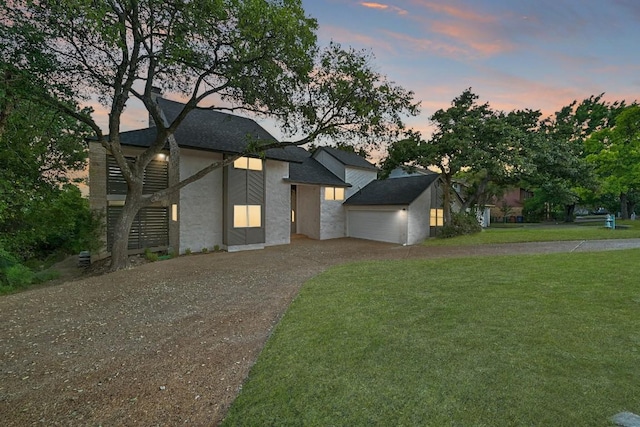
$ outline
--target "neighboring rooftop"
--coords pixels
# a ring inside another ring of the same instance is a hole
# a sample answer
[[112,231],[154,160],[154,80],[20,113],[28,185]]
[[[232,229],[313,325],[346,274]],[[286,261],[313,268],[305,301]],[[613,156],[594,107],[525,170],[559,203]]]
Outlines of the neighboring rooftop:
[[355,167],[372,170],[379,170],[376,166],[372,164],[364,158],[356,153],[342,150],[331,147],[318,147],[313,154],[315,156],[321,151],[327,152],[329,154],[345,165]]
[[[195,108],[187,116],[175,132],[176,140],[180,147],[233,154],[242,153],[251,141],[262,140],[269,142],[278,142],[273,136],[252,119],[203,108]],[[125,132],[120,134],[121,144],[131,146],[148,147],[153,141],[157,133],[155,127]],[[266,151],[266,158],[292,162],[301,162],[311,155],[306,150],[295,146],[285,146],[287,147],[270,149]],[[177,117],[184,105],[180,103],[162,98],[158,98],[158,104],[164,112],[169,123]]]
[[371,182],[349,198],[343,203],[346,205],[409,205],[432,184],[436,181],[439,175],[435,174],[404,177],[382,180],[376,180]]

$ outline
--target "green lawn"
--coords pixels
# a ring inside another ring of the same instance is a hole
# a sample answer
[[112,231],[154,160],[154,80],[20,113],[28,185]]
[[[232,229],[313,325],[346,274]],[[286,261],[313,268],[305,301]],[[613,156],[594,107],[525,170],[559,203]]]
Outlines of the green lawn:
[[640,412],[640,250],[605,252],[433,260],[417,260],[357,263],[337,267],[307,282],[270,339],[223,425],[262,426],[370,426],[452,426],[607,426],[612,415],[622,411]]
[[582,240],[613,239],[640,238],[640,220],[634,221],[617,221],[617,225],[621,225],[627,228],[614,230],[603,228],[604,221],[584,224],[566,224],[550,225],[528,224],[510,226],[506,227],[500,224],[488,228],[477,234],[445,239],[429,239],[423,244],[431,246],[449,246],[506,243],[551,241]]

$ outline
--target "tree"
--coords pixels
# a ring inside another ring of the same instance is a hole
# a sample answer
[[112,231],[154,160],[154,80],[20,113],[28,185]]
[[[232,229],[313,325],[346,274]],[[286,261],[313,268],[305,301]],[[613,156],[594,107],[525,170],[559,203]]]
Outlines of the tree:
[[86,223],[81,233],[90,233],[89,228],[93,226],[89,208],[83,205],[79,190],[62,186],[70,181],[68,172],[79,171],[86,167],[87,148],[84,141],[89,129],[77,120],[36,102],[31,95],[36,83],[4,61],[0,67],[0,246],[22,259],[62,249],[72,251],[78,248],[74,246],[80,231],[76,226],[81,222]]
[[586,142],[588,152],[587,161],[595,167],[598,175],[602,181],[603,192],[619,196],[621,217],[628,220],[633,211],[640,187],[640,106],[633,105],[626,108],[615,117],[615,125],[611,128],[602,129],[590,135]]
[[489,193],[489,183],[503,183],[515,181],[522,167],[522,141],[535,127],[540,113],[536,111],[516,111],[507,113],[493,111],[488,104],[477,104],[478,97],[468,89],[454,99],[450,108],[437,110],[430,118],[436,129],[429,141],[420,140],[418,136],[396,142],[390,147],[388,156],[383,165],[384,169],[388,171],[400,165],[407,164],[424,167],[435,166],[439,169],[444,183],[443,200],[443,215],[445,223],[451,219],[451,197],[454,178],[464,172],[466,177],[474,177],[474,190],[468,199],[468,204],[484,205]]
[[607,103],[603,101],[603,94],[587,98],[580,102],[574,101],[540,123],[540,129],[536,138],[530,140],[527,149],[527,156],[530,160],[530,167],[527,171],[522,185],[535,193],[537,201],[561,208],[564,212],[564,218],[566,222],[572,221],[575,207],[586,190],[594,190],[596,183],[593,168],[586,160],[585,139],[595,131],[612,126],[619,111],[624,107],[624,103]]
[[[120,0],[67,2],[17,0],[3,6],[0,14],[14,37],[32,33],[41,34],[41,41],[28,44],[32,49],[54,59],[59,66],[47,75],[63,87],[80,87],[76,97],[97,96],[109,111],[109,128],[106,136],[91,116],[58,101],[60,89],[48,86],[40,94],[42,99],[91,127],[97,138],[114,157],[127,183],[128,191],[122,213],[115,226],[111,269],[126,267],[128,236],[134,216],[142,208],[201,178],[213,170],[228,164],[236,158],[213,164],[163,191],[142,196],[142,184],[145,167],[169,143],[171,159],[177,160],[180,152],[172,135],[192,109],[207,102],[212,109],[245,111],[274,117],[293,140],[276,144],[254,140],[247,151],[258,152],[278,145],[307,143],[324,136],[339,140],[359,138],[368,142],[399,135],[403,128],[402,115],[418,113],[411,93],[391,82],[371,68],[372,55],[332,44],[322,51],[316,45],[316,21],[306,16],[300,0],[195,0],[190,2],[157,0],[133,1]],[[131,97],[140,100],[156,123],[157,135],[153,144],[129,164],[125,159],[119,139],[121,117]],[[173,122],[167,123],[152,96],[153,86],[181,95],[186,101],[185,107]],[[25,60],[20,65],[21,69],[41,79],[43,74],[36,61]]]

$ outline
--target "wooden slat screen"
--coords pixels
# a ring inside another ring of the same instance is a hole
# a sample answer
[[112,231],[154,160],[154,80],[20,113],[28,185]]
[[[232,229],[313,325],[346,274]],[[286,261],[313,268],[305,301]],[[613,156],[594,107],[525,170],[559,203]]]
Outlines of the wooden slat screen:
[[[169,208],[165,207],[148,207],[140,210],[134,220],[129,236],[128,249],[132,250],[150,248],[148,247],[168,246],[169,242]],[[113,245],[113,229],[118,217],[122,210],[122,206],[109,206],[107,210],[107,245],[109,252]]]
[[[147,167],[145,171],[143,194],[150,194],[168,187],[168,162],[159,160],[152,160]],[[113,156],[107,155],[107,194],[112,195],[127,195],[127,184],[122,173]],[[136,160],[128,156],[127,160],[132,163]]]

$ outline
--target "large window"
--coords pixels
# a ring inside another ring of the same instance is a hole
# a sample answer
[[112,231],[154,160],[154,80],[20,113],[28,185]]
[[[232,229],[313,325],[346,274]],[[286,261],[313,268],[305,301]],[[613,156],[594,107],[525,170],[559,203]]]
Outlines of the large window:
[[325,190],[325,200],[344,200],[345,194],[344,188],[338,187],[326,187]]
[[257,158],[239,157],[241,158],[236,159],[233,164],[235,169],[243,169],[259,171],[263,170],[262,160]]
[[444,225],[443,214],[443,209],[431,209],[430,212],[430,226],[434,227],[438,226],[442,226]]
[[234,205],[234,228],[238,228],[261,227],[261,205]]

